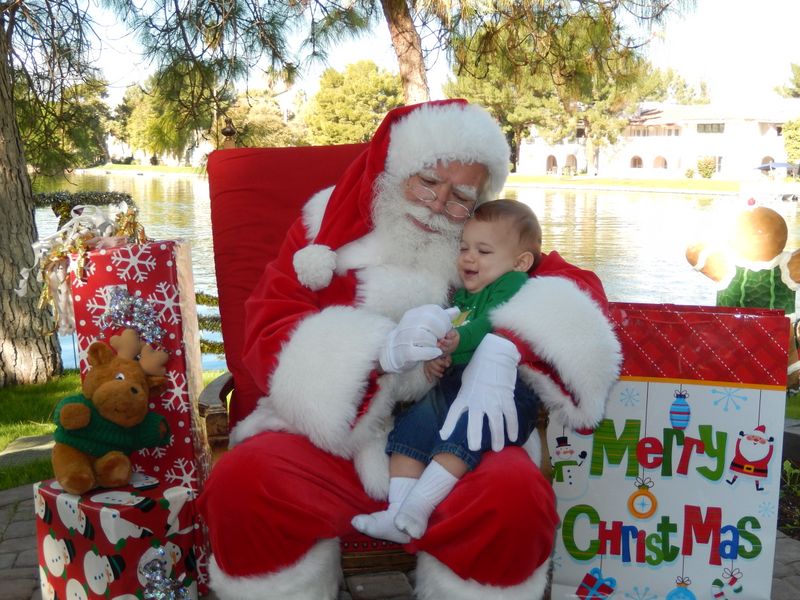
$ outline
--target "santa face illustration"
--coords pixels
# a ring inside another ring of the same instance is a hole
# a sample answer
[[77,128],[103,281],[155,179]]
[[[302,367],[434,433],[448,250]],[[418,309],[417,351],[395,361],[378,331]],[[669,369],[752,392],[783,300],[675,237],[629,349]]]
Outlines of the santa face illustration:
[[755,478],[755,486],[758,491],[764,490],[759,481],[768,476],[768,465],[774,451],[774,440],[772,436],[767,437],[764,425],[759,425],[751,432],[745,435],[744,431],[740,431],[736,444],[733,458],[730,465],[730,470],[734,473],[731,479],[725,480],[732,485],[737,479],[740,474]]
[[62,575],[74,556],[74,548],[70,540],[58,539],[51,535],[47,535],[43,542],[43,552],[48,570],[54,576],[59,577]]

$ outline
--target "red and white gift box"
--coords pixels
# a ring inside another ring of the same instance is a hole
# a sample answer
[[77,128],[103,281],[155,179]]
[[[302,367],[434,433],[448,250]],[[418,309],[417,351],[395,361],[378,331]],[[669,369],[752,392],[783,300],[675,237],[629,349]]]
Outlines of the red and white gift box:
[[185,587],[190,597],[197,598],[199,581],[198,563],[207,557],[196,553],[205,551],[195,543],[196,523],[192,513],[192,491],[180,485],[166,485],[152,477],[136,472],[130,486],[111,489],[96,489],[79,496],[65,492],[54,479],[34,484],[38,553],[43,598],[141,598],[148,584],[145,566],[153,560],[161,562],[165,576]]
[[[206,440],[204,424],[197,411],[197,399],[202,387],[201,356],[189,244],[179,241],[156,241],[146,243],[91,250],[83,258],[73,257],[70,281],[76,327],[80,371],[83,377],[88,369],[86,354],[91,343],[97,340],[106,341],[123,330],[122,326],[108,326],[106,316],[114,290],[120,288],[143,299],[151,306],[164,333],[162,339],[153,345],[168,352],[169,358],[165,366],[168,383],[161,395],[151,397],[150,408],[167,419],[172,436],[167,446],[141,450],[130,456],[137,477],[152,477],[156,485],[147,495],[155,500],[170,503],[169,494],[183,494],[180,530],[183,557],[192,556],[196,566],[195,580],[200,594],[207,592],[207,565],[209,546],[193,499],[199,496],[210,469],[210,454]],[[177,544],[170,536],[177,533],[167,519],[171,517],[169,511],[146,512],[135,509],[125,516],[132,525],[154,531],[153,543],[161,535],[165,543]],[[57,540],[66,541],[63,524],[56,511],[50,524],[38,528],[43,589],[63,589],[63,575],[56,575],[43,561],[43,546],[54,544],[48,537],[52,528]],[[106,542],[98,548],[101,555],[121,557],[127,565],[141,561],[142,544],[127,544],[117,551]],[[93,499],[104,490],[94,490],[79,500],[85,515],[103,512]],[[38,495],[47,496],[53,488],[52,482],[43,482]],[[87,560],[85,549],[73,559],[80,563]],[[124,588],[124,593],[136,593],[132,588]],[[74,544],[77,553],[81,544]],[[120,494],[129,488],[119,488]],[[153,518],[162,518],[159,524]]]

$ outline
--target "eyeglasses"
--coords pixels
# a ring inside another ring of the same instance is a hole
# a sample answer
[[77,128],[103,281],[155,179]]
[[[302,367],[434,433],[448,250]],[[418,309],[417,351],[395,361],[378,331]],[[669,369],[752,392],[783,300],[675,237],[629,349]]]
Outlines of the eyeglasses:
[[[421,202],[425,204],[430,204],[438,200],[438,195],[434,190],[418,182],[409,182],[407,186],[410,192]],[[473,211],[465,205],[454,200],[447,200],[444,205],[444,211],[448,216],[454,220],[461,221],[465,220],[471,216]]]

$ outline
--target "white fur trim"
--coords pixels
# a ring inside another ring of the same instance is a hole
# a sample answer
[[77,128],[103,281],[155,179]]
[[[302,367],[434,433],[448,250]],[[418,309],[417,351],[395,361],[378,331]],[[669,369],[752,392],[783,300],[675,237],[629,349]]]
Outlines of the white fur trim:
[[338,597],[339,583],[341,572],[339,542],[338,538],[319,542],[295,564],[280,571],[260,576],[240,577],[229,576],[220,569],[213,556],[209,562],[210,586],[220,600],[251,600],[257,598],[261,600],[334,600]]
[[328,201],[335,187],[331,186],[316,193],[309,199],[303,207],[302,212],[303,223],[307,233],[307,240],[312,242],[319,232]]
[[336,254],[327,245],[311,244],[295,252],[293,259],[293,266],[299,282],[313,291],[317,291],[326,288],[331,282],[336,265]]
[[493,311],[490,317],[494,327],[512,331],[529,345],[539,357],[554,368],[572,398],[547,376],[523,367],[519,370],[525,380],[535,390],[557,421],[575,428],[594,427],[602,417],[608,395],[618,376],[621,359],[621,349],[610,322],[596,303],[571,280],[558,277],[539,277],[530,279],[510,301]]
[[350,430],[355,421],[359,402],[365,391],[369,374],[375,366],[379,350],[394,324],[391,320],[365,311],[343,306],[333,306],[303,320],[283,347],[278,358],[278,365],[272,376],[269,396],[261,400],[253,415],[254,425],[248,424],[248,435],[257,434],[257,424],[267,425],[270,417],[276,417],[293,430],[304,434],[317,446],[329,452],[350,458],[354,444],[348,443],[354,432]]
[[483,200],[496,198],[502,189],[508,174],[510,155],[508,143],[496,120],[483,108],[474,104],[448,104],[444,105],[424,105],[405,116],[392,127],[386,162],[386,171],[403,179],[435,164],[438,160],[485,164],[489,172],[489,178]]
[[418,552],[416,594],[417,600],[540,600],[543,596],[547,585],[550,560],[545,561],[527,580],[515,586],[505,587],[482,585],[473,580],[465,580],[460,578],[442,563],[427,553]]

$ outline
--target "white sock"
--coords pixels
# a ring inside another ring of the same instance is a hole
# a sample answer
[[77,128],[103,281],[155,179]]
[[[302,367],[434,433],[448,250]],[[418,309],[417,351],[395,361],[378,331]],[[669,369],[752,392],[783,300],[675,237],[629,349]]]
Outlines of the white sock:
[[429,518],[436,506],[448,495],[459,479],[454,476],[436,461],[431,461],[401,507],[394,520],[395,524],[399,530],[406,533],[413,538],[419,539],[426,531]]
[[372,537],[389,540],[398,543],[407,543],[411,540],[408,535],[397,528],[393,522],[402,504],[418,481],[416,478],[398,477],[390,478],[388,499],[389,505],[386,510],[373,513],[357,515],[350,521],[354,528],[360,532]]

